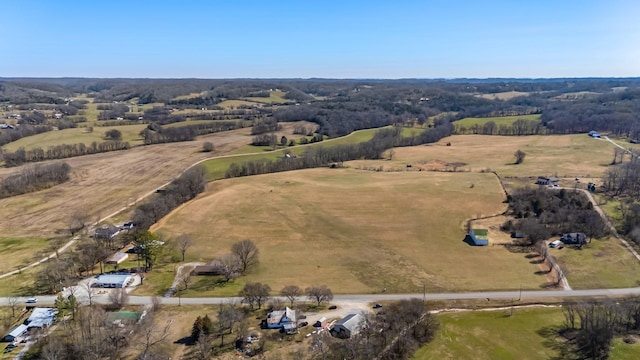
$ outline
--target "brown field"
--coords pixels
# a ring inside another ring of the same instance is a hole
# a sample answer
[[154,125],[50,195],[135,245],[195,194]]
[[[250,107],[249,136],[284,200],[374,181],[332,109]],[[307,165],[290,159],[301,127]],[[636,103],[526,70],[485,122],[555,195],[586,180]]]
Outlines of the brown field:
[[[188,253],[188,261],[208,261],[229,251],[232,243],[245,238],[254,239],[261,252],[261,263],[257,269],[230,286],[237,290],[237,282],[258,281],[269,284],[275,291],[292,282],[303,287],[315,284],[327,284],[336,293],[364,293],[379,292],[386,288],[387,292],[420,292],[424,286],[430,291],[447,291],[526,288],[538,289],[547,281],[535,273],[538,269],[522,254],[511,253],[501,246],[473,247],[464,242],[466,220],[471,217],[504,212],[504,194],[493,174],[469,173],[399,172],[385,173],[344,169],[312,169],[307,170],[212,182],[206,193],[169,215],[152,229],[169,239],[184,232],[192,236],[197,243]],[[188,295],[231,295],[223,287],[206,289]]]
[[[31,236],[50,237],[65,233],[69,217],[76,212],[88,213],[92,221],[112,214],[176,177],[181,171],[200,160],[229,153],[251,142],[250,128],[246,128],[203,136],[194,141],[137,147],[127,151],[112,152],[59,160],[67,162],[72,168],[71,180],[55,187],[37,192],[8,198],[0,199],[0,232],[6,237],[26,237]],[[212,153],[204,153],[200,151],[204,141],[212,141],[217,149]],[[292,135],[294,123],[283,123],[283,129],[278,135]],[[21,168],[0,168],[0,178],[18,172]]]
[[501,100],[507,100],[520,96],[526,96],[530,94],[529,92],[509,91],[508,92],[492,93],[475,95],[477,96],[485,99],[494,100],[498,99]]
[[[597,178],[603,175],[612,159],[614,146],[605,140],[597,140],[581,134],[579,135],[523,136],[519,137],[470,135],[456,135],[443,139],[439,142],[431,145],[401,148],[396,148],[393,161],[383,162],[385,169],[406,169],[406,164],[453,163],[465,163],[459,169],[475,172],[489,169],[496,172],[502,177],[529,177],[534,178],[541,175],[553,175],[573,181],[574,177],[587,178]],[[514,153],[519,149],[527,154],[523,164],[514,165]],[[356,161],[348,163],[352,166],[366,165],[367,161]],[[445,146],[449,141],[452,146]]]

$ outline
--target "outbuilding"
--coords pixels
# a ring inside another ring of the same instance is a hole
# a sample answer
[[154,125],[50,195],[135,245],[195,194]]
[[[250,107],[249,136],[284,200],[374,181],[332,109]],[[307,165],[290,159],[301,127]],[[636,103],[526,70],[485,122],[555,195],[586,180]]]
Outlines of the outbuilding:
[[58,310],[54,308],[46,308],[38,307],[34,308],[30,316],[24,323],[29,329],[34,328],[43,328],[48,327],[52,325],[58,312]]
[[112,264],[116,265],[121,263],[128,259],[128,254],[123,252],[116,252],[110,257],[106,260],[106,264]]
[[487,246],[489,241],[488,236],[488,230],[486,229],[472,229],[469,233],[469,234],[475,246]]
[[537,185],[549,185],[553,186],[558,185],[559,179],[556,177],[539,176],[536,182]]
[[111,288],[125,288],[128,284],[132,282],[133,278],[130,274],[105,274],[103,275],[99,275],[96,280],[92,285],[92,287]]
[[331,330],[331,334],[336,337],[343,338],[348,338],[352,336],[357,334],[363,327],[364,323],[364,319],[360,314],[356,313],[352,313],[335,323]]
[[14,341],[25,334],[28,330],[28,326],[24,324],[20,324],[15,328],[8,334],[3,338],[3,341],[8,342],[12,342]]

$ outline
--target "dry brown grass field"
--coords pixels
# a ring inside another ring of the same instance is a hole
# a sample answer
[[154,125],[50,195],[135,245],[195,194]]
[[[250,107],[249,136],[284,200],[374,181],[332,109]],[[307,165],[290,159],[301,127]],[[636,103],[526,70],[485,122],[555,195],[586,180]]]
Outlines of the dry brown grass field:
[[[247,238],[253,240],[260,250],[261,264],[253,271],[235,282],[258,281],[268,284],[276,291],[288,284],[297,284],[302,287],[325,283],[337,293],[397,292],[421,292],[424,285],[428,291],[448,291],[527,288],[538,289],[546,282],[544,276],[536,275],[537,266],[529,263],[524,254],[508,252],[503,246],[473,247],[463,241],[465,237],[464,225],[468,218],[502,212],[505,208],[504,194],[494,174],[470,173],[402,172],[376,172],[348,169],[313,169],[212,182],[206,193],[170,214],[152,229],[169,238],[188,232],[197,244],[187,253],[190,261],[208,261],[227,252],[234,242]],[[224,295],[225,290],[218,288],[197,294]]]
[[[605,140],[594,139],[582,134],[577,135],[556,135],[511,137],[507,136],[457,135],[445,138],[439,142],[431,145],[401,148],[396,148],[393,160],[383,164],[386,169],[404,169],[409,162],[416,168],[433,162],[454,163],[465,163],[458,169],[469,170],[473,172],[489,169],[495,171],[502,177],[536,177],[542,175],[549,176],[553,175],[571,180],[575,178],[602,177],[613,157],[613,145]],[[515,160],[514,154],[518,149],[527,153],[524,162],[518,165],[513,164]],[[366,165],[366,162],[351,162],[351,166]],[[451,142],[451,147],[445,144]]]
[[484,94],[475,95],[477,96],[485,99],[494,100],[498,99],[501,100],[507,100],[520,96],[526,96],[530,94],[529,92],[509,91],[507,92],[492,93]]
[[[55,187],[37,192],[8,198],[0,199],[0,233],[7,237],[50,237],[59,235],[68,228],[69,218],[75,213],[80,212],[88,214],[92,220],[112,214],[176,177],[183,170],[199,160],[227,154],[251,142],[250,127],[232,131],[213,134],[200,137],[195,141],[137,147],[126,151],[111,152],[59,160],[67,162],[72,168],[71,180]],[[204,141],[211,141],[217,149],[211,153],[200,152]],[[284,123],[282,131],[278,135],[292,136],[294,123]],[[0,168],[0,178],[18,172],[21,168]]]

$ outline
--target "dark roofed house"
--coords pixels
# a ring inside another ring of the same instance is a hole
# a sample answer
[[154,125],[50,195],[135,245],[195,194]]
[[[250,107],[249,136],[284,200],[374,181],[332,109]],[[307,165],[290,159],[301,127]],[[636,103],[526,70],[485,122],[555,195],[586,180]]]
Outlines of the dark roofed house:
[[539,176],[536,182],[537,185],[558,185],[559,180],[557,177],[553,177]]
[[331,330],[331,334],[336,337],[343,338],[348,338],[352,336],[357,334],[363,327],[364,323],[364,319],[361,315],[356,313],[352,313],[335,323]]
[[116,225],[109,224],[111,225],[104,226],[96,229],[94,234],[94,238],[96,239],[100,239],[105,240],[111,239],[118,235],[120,231],[120,228],[115,226]]
[[587,243],[587,238],[586,234],[582,233],[564,233],[560,239],[563,243],[568,244],[574,244],[583,245]]
[[222,270],[221,272],[220,266],[214,265],[198,265],[200,266],[196,266],[191,272],[191,275],[203,275],[216,276],[223,275]]

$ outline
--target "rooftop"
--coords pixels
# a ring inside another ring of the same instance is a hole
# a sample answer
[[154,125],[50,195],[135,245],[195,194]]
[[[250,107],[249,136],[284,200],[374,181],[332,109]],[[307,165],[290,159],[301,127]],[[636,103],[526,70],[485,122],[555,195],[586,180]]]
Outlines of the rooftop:
[[486,229],[474,229],[472,230],[477,238],[484,238],[488,237],[488,230]]

